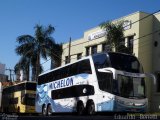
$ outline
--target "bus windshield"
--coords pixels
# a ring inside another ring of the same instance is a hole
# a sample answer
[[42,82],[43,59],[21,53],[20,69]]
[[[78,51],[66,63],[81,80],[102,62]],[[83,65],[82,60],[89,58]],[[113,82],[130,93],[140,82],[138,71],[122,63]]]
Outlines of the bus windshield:
[[[117,95],[122,97],[129,98],[134,98],[141,99],[145,98],[145,83],[144,78],[133,77],[121,75],[118,75],[117,77],[118,81],[117,79],[118,86],[113,89],[118,91],[116,91],[117,93]],[[116,84],[115,82],[114,84]]]
[[112,67],[118,70],[119,70],[135,73],[141,73],[143,72],[142,67],[136,57],[128,55],[118,53],[114,53],[110,52],[109,54],[108,52],[111,64]]

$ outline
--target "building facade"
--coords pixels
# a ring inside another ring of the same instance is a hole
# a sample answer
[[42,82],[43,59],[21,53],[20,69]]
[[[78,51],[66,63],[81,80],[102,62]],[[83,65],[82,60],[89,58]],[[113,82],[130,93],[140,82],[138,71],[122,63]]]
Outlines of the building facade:
[[8,81],[8,77],[9,76],[5,75],[5,64],[0,63],[0,82],[4,82]]
[[5,74],[5,64],[0,63],[0,74]]
[[[147,95],[149,99],[149,106],[148,110],[151,112],[156,112],[160,111],[160,13],[157,13],[153,15],[148,14],[150,13],[140,12],[139,11],[128,15],[112,21],[113,23],[119,21],[124,21],[124,30],[125,28],[124,34],[125,36],[124,41],[124,45],[130,49],[131,53],[137,57],[141,63],[143,67],[145,73],[150,73],[155,74],[157,78],[156,83],[154,82],[150,79],[146,79]],[[82,38],[75,40],[70,43],[70,60],[69,57],[69,42],[64,44],[63,43],[62,64],[63,65],[69,62],[73,62],[85,56],[93,54],[100,52],[109,51],[111,47],[107,45],[105,36],[106,32],[98,26],[92,29],[88,30],[84,32],[84,36]]]
[[0,82],[7,82],[8,80],[8,76],[4,74],[0,74]]

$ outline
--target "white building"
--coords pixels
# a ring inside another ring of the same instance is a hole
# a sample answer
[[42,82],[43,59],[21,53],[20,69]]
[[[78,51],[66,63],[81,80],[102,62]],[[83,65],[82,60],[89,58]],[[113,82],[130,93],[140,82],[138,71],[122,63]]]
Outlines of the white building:
[[[124,21],[124,26],[128,25],[125,29],[124,33],[125,39],[124,37],[125,46],[129,48],[133,55],[134,55],[138,58],[144,69],[145,74],[146,73],[151,73],[155,75],[157,79],[156,84],[154,84],[152,80],[148,79],[146,79],[147,94],[149,106],[149,111],[154,112],[160,112],[160,12],[153,15],[151,15],[148,13],[138,11],[138,12],[133,13],[122,17],[112,21],[113,23],[119,21]],[[82,38],[75,40],[72,41],[70,45],[70,50],[69,47],[69,42],[64,44],[63,43],[62,64],[63,65],[69,62],[69,50],[70,52],[70,62],[74,62],[82,57],[86,56],[100,52],[103,52],[108,50],[108,45],[106,44],[106,40],[103,29],[101,29],[98,25],[97,27],[84,31],[84,35]]]
[[0,63],[0,74],[5,74],[5,64]]

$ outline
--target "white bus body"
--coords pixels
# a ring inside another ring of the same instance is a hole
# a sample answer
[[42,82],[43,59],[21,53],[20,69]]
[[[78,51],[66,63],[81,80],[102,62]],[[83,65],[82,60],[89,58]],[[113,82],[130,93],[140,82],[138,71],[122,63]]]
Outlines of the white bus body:
[[73,63],[68,64],[62,67],[57,68],[46,73],[39,75],[36,94],[36,111],[45,115],[53,113],[70,112],[77,112],[83,115],[84,111],[88,114],[94,114],[94,112],[103,112],[107,111],[116,112],[145,112],[147,109],[147,99],[145,95],[145,83],[144,81],[145,75],[140,64],[135,56],[119,53],[114,53],[111,52],[107,53],[103,53],[91,56],[86,57]]

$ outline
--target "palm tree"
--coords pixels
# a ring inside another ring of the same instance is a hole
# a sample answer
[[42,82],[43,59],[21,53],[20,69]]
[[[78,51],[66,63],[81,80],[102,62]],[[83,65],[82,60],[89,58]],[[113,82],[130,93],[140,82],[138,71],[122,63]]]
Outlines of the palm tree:
[[19,72],[21,71],[19,70],[23,70],[26,75],[26,80],[29,81],[29,70],[30,62],[29,58],[22,56],[17,64],[15,65],[14,70],[16,74]]
[[52,36],[51,38],[51,34],[55,31],[54,26],[53,28],[50,24],[48,27],[44,27],[41,25],[36,25],[35,28],[35,36],[28,35],[24,35],[20,36],[17,38],[17,42],[19,43],[19,47],[18,45],[15,50],[17,54],[30,59],[30,65],[32,65],[33,69],[34,71],[35,69],[35,79],[36,81],[39,74],[40,74],[42,69],[40,65],[40,59],[41,57],[45,59],[47,59],[47,55],[49,55],[49,51],[52,50],[52,52],[54,51],[56,44],[53,38]]
[[100,24],[100,27],[105,30],[107,34],[106,33],[106,38],[107,44],[108,44],[112,47],[110,48],[115,48],[115,51],[118,52],[125,52],[125,46],[121,44],[123,43],[121,42],[124,42],[124,33],[123,22],[111,23],[113,22],[108,21],[106,22],[104,22]]
[[[51,69],[56,68],[54,67],[59,67],[61,65],[61,61],[62,49],[62,44],[55,44],[55,47],[50,49],[48,53],[49,53],[49,55],[51,58]],[[53,53],[53,51],[54,51],[54,52]],[[56,53],[56,54],[55,55],[55,53]]]

